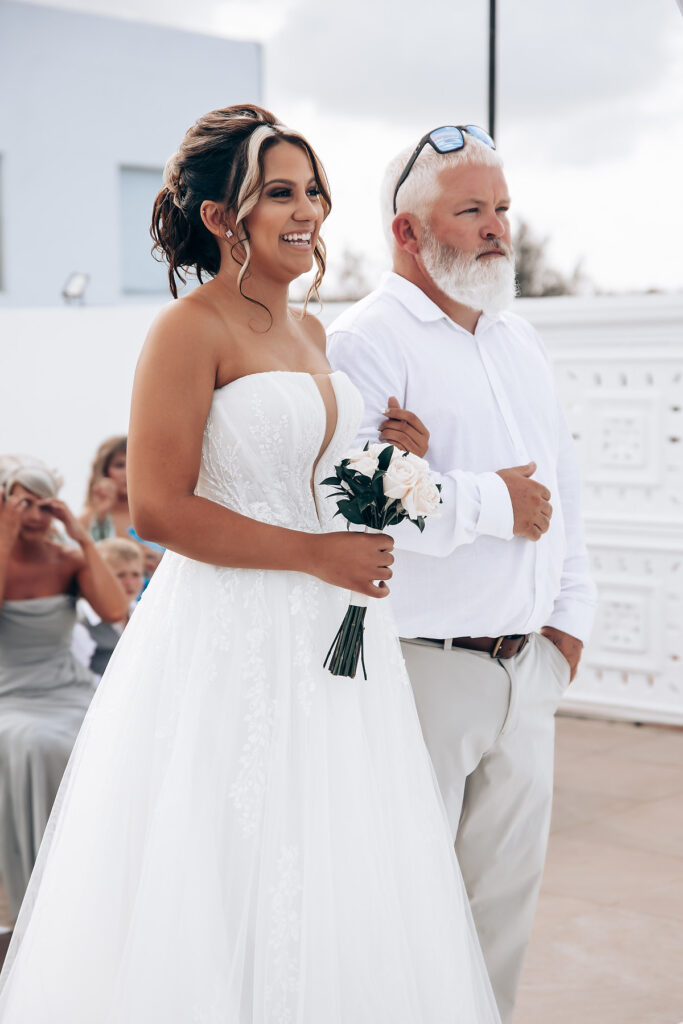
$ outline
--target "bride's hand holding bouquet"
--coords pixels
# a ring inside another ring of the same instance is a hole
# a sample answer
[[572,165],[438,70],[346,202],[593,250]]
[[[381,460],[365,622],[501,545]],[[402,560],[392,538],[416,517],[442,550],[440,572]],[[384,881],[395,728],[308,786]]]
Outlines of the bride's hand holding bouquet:
[[355,676],[359,657],[366,672],[363,657],[363,630],[368,596],[385,596],[389,591],[383,581],[391,577],[391,539],[380,532],[387,527],[397,525],[407,518],[423,531],[427,516],[438,514],[438,507],[441,502],[440,486],[431,479],[427,461],[410,452],[401,452],[392,444],[367,443],[364,448],[351,451],[335,469],[335,476],[323,480],[321,484],[337,488],[330,496],[337,498],[337,513],[348,520],[347,530],[352,524],[374,532],[367,537],[375,543],[367,546],[367,557],[379,559],[380,574],[372,578],[380,581],[377,586],[371,580],[359,588],[352,586],[349,608],[324,663],[334,675]]

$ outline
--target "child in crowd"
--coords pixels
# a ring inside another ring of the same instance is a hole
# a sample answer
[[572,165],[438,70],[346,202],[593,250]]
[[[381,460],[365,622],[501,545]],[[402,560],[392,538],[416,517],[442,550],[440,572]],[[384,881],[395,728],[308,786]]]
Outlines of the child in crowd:
[[144,558],[144,578],[146,586],[160,560],[164,550],[159,545],[147,542],[136,534],[132,524],[128,501],[127,482],[127,436],[117,435],[102,442],[95,455],[91,468],[84,510],[79,520],[96,542],[111,538],[130,537],[141,544]]
[[90,663],[90,669],[99,679],[103,674],[108,662],[140,595],[144,578],[144,556],[140,545],[132,540],[112,537],[98,542],[96,546],[101,558],[117,578],[129,600],[129,608],[125,619],[114,623],[103,622],[85,601],[79,602],[79,617],[96,645]]

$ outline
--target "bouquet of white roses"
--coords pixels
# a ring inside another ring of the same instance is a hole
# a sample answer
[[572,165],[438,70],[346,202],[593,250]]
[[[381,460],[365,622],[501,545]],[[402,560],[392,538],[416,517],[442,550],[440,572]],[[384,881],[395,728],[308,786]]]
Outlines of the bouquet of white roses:
[[[337,514],[348,519],[347,529],[353,524],[378,532],[408,519],[423,531],[426,516],[438,514],[438,507],[441,502],[440,486],[431,479],[427,461],[409,452],[401,452],[391,444],[367,443],[364,448],[351,451],[335,468],[335,476],[323,480],[322,484],[337,488],[328,496],[337,498]],[[364,622],[368,599],[365,595],[352,593],[348,610],[323,664],[335,675],[354,677],[360,658],[366,679],[363,646]]]

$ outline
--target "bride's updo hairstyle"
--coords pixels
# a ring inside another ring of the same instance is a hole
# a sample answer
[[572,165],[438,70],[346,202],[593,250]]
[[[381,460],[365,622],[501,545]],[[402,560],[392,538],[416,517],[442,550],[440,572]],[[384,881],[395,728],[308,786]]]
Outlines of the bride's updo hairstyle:
[[[245,220],[258,201],[264,182],[264,156],[268,149],[282,141],[298,146],[308,154],[319,190],[325,218],[330,212],[331,201],[326,174],[319,159],[306,139],[299,133],[280,124],[272,113],[256,105],[236,105],[210,112],[197,120],[186,133],[178,151],[166,164],[162,188],[155,199],[150,232],[155,243],[152,250],[156,258],[168,263],[169,286],[174,299],[178,295],[176,278],[185,284],[187,271],[195,272],[201,283],[204,274],[214,277],[220,268],[220,251],[216,238],[203,224],[200,212],[202,203],[207,200],[224,204],[226,211],[233,211],[236,223],[235,240],[232,246],[232,257],[241,267],[238,279],[240,294],[251,301],[242,288],[250,260],[249,236]],[[325,271],[325,245],[319,236],[314,252],[318,272],[305,300],[316,295]]]

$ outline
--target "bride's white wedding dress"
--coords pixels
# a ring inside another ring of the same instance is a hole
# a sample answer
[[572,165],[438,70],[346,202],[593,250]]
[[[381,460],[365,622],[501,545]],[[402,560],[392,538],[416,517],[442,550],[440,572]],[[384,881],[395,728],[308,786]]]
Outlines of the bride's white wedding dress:
[[[302,573],[219,568],[167,552],[116,650],[83,725],[55,805],[2,977],[0,1024],[495,1024],[499,1022],[386,600],[371,602],[366,625],[367,680],[333,677],[321,665],[347,607],[349,594]],[[312,533],[344,527],[319,483],[346,452],[358,429],[362,408],[360,396],[343,372],[331,375],[338,416],[333,436],[310,477],[325,436],[327,409],[315,377],[303,373],[270,372],[247,376],[216,390],[207,423],[197,493],[257,520]]]

